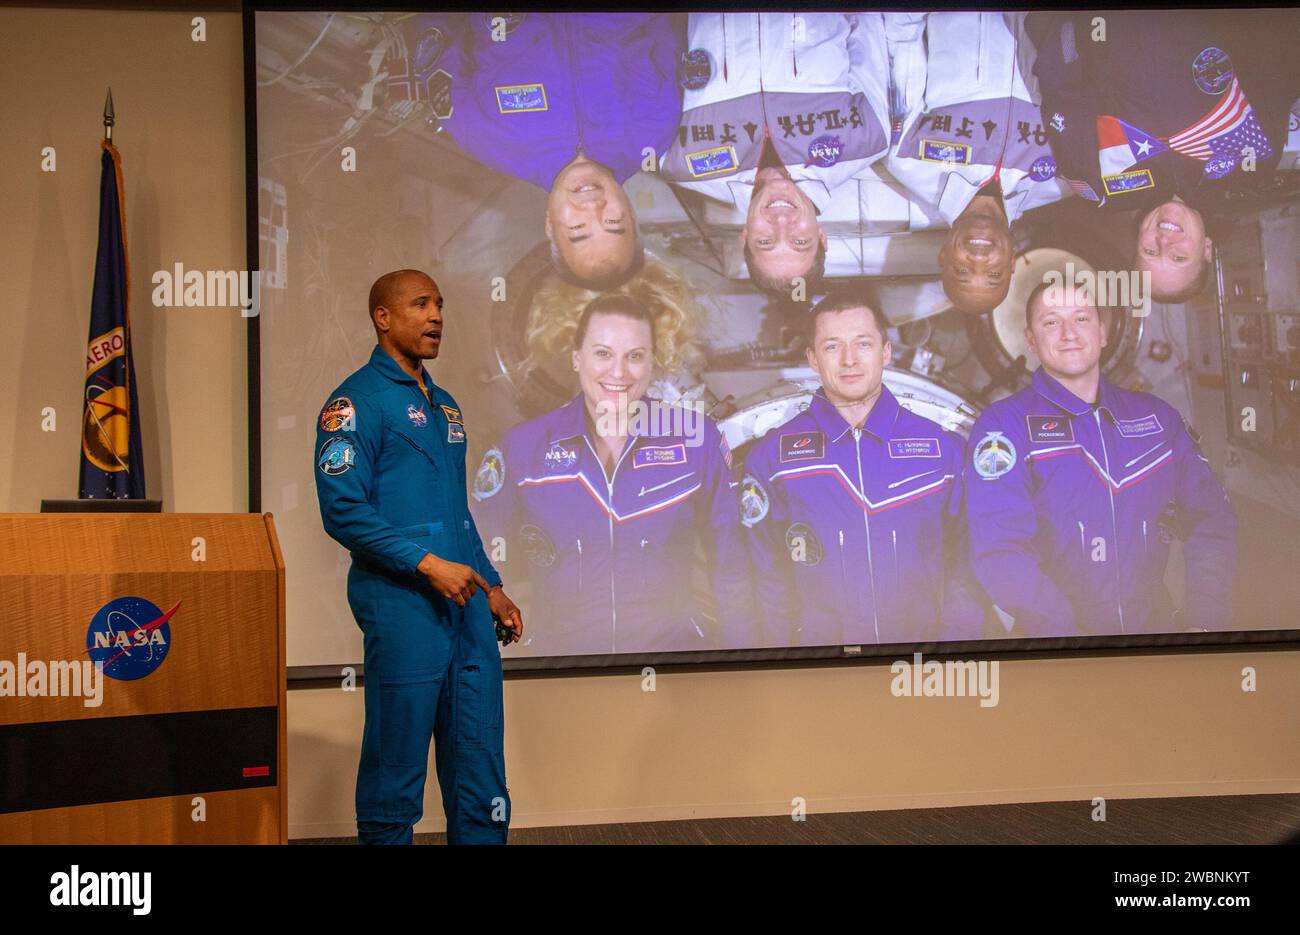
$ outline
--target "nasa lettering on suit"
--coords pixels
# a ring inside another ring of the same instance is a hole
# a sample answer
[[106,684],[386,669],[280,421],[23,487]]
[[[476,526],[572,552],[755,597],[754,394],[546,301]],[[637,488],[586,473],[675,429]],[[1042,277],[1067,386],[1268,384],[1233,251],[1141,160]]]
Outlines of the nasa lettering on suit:
[[[507,564],[531,581],[533,606],[546,609],[546,619],[532,628],[531,650],[537,654],[560,655],[701,650],[752,646],[748,572],[738,506],[731,482],[730,451],[715,424],[701,413],[699,437],[690,439],[674,430],[634,432],[608,478],[591,440],[582,394],[565,405],[511,429],[499,445],[486,451],[475,477],[474,496],[482,527],[492,542],[499,536],[506,544]],[[697,577],[712,590],[712,600],[701,600],[693,585]]]
[[1183,539],[1187,588],[1180,626],[1218,630],[1231,626],[1237,552],[1235,514],[1225,492],[1176,409],[1150,393],[1123,390],[1101,378],[1097,407],[1084,402],[1039,368],[1028,387],[987,407],[973,428],[965,468],[967,521],[974,572],[991,600],[1029,637],[1168,632],[1179,626],[1164,579],[1172,537]]
[[430,736],[436,737],[438,777],[447,819],[449,843],[504,843],[510,805],[504,773],[501,661],[485,593],[479,589],[463,608],[436,592],[416,567],[427,553],[473,567],[493,587],[502,580],[486,557],[467,504],[465,473],[466,428],[457,401],[423,374],[431,397],[378,345],[367,363],[340,384],[322,410],[317,428],[314,473],[324,530],[352,553],[347,590],[349,604],[364,636],[366,716],[355,800],[361,841],[397,843],[410,841],[411,826],[421,818]]
[[746,458],[741,501],[754,571],[755,601],[763,628],[763,645],[831,645],[904,643],[982,638],[985,613],[964,561],[965,545],[960,516],[963,439],[907,409],[884,387],[860,431],[853,429],[819,388],[806,410],[760,438]]

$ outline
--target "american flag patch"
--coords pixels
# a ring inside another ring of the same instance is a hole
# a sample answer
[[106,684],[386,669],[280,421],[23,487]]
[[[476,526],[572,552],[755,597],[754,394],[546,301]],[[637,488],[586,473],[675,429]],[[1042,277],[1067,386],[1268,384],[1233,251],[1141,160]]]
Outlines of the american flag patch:
[[1272,147],[1258,122],[1238,80],[1234,78],[1232,84],[1223,98],[1209,113],[1188,128],[1168,138],[1167,143],[1172,149],[1189,157],[1204,161],[1216,157],[1225,157],[1235,160],[1247,146],[1253,148],[1257,159],[1268,159],[1273,153]]

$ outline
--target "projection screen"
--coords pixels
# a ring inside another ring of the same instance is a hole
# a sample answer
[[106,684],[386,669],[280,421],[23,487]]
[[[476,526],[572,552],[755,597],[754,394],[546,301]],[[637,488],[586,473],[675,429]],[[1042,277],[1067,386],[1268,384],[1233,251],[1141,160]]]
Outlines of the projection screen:
[[445,304],[439,353],[423,366],[457,404],[438,407],[419,392],[381,416],[389,443],[462,457],[475,535],[525,617],[526,640],[503,651],[513,668],[848,656],[1001,647],[1029,650],[1290,639],[1300,595],[1300,266],[1300,88],[1294,11],[1119,13],[487,13],[270,11],[253,14],[258,232],[260,507],[274,513],[288,569],[289,661],[294,668],[356,664],[362,639],[346,600],[349,551],[324,532],[318,489],[342,471],[381,471],[386,450],[367,453],[348,439],[348,375],[376,363],[368,290],[383,273],[410,268],[432,276]]

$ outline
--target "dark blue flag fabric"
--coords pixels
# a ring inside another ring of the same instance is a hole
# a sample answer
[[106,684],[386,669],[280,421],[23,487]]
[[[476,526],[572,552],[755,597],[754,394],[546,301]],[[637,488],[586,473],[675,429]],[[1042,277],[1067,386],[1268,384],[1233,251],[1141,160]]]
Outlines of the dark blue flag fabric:
[[80,475],[80,497],[84,499],[143,499],[145,492],[136,376],[132,355],[128,307],[129,281],[120,154],[111,143],[103,142],[99,234],[86,361],[82,430],[82,451]]

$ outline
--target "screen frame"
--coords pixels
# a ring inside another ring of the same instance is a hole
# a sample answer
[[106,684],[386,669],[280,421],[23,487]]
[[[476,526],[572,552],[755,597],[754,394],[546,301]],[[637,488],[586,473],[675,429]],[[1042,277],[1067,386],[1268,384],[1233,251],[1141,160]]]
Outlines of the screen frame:
[[[922,655],[925,659],[1016,660],[1219,652],[1282,651],[1300,649],[1300,629],[1276,629],[1008,639],[845,646],[825,646],[568,656],[502,657],[506,678],[563,677],[645,673],[645,670],[713,672],[876,664]],[[318,3],[252,2],[242,4],[247,269],[259,272],[256,45],[255,22],[257,12],[321,12],[375,9],[370,5],[353,2]],[[248,512],[262,512],[261,375],[260,318],[255,315],[247,319],[248,414]],[[287,666],[288,679],[303,688],[337,684],[338,672],[348,667],[364,678],[363,665],[344,661],[336,665]],[[747,10],[822,9],[798,0],[768,2],[748,6]],[[520,8],[579,13],[592,9],[534,3],[515,4]],[[438,3],[438,11],[481,12],[482,3]],[[385,7],[394,10],[428,10],[428,3],[392,2]],[[656,8],[687,12],[694,5],[671,3]]]

